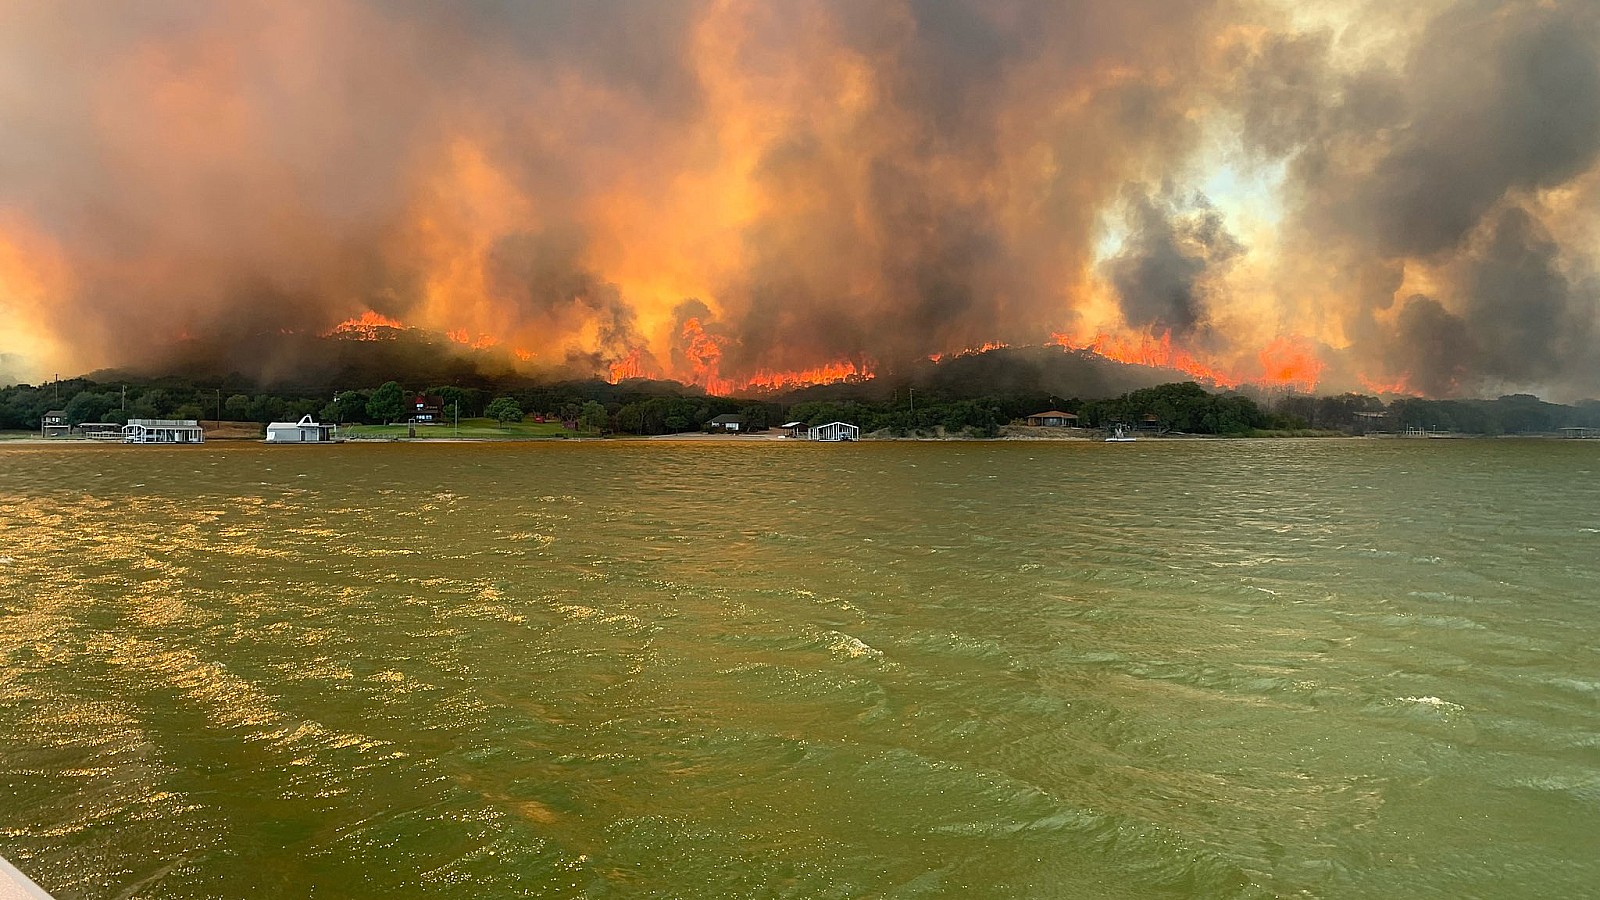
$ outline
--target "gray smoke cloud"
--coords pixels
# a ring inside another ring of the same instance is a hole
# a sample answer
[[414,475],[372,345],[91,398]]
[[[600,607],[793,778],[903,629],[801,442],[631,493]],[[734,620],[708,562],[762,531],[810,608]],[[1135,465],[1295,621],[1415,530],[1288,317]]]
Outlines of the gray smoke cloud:
[[[1592,278],[1593,247],[1555,237],[1548,222],[1570,225],[1573,215],[1553,208],[1551,191],[1578,189],[1593,178],[1600,155],[1600,8],[1589,2],[1452,2],[1426,22],[1400,63],[1340,71],[1329,34],[1278,36],[1267,41],[1245,68],[1242,108],[1246,139],[1261,157],[1286,160],[1295,253],[1324,259],[1344,302],[1335,309],[1352,341],[1351,354],[1372,372],[1408,377],[1412,387],[1432,395],[1454,395],[1532,386],[1572,397],[1600,390],[1589,345],[1600,304]],[[1394,305],[1409,272],[1422,272],[1431,289]]]
[[1187,198],[1174,196],[1170,186],[1158,194],[1132,185],[1125,193],[1128,233],[1118,254],[1105,263],[1125,320],[1134,325],[1182,335],[1192,334],[1207,321],[1208,294],[1219,289],[1217,281],[1227,265],[1246,251],[1241,242],[1229,232],[1218,211],[1202,193]]
[[[368,310],[433,331],[488,335],[563,373],[631,361],[636,370],[682,377],[715,362],[719,379],[846,360],[895,363],[991,342],[1038,343],[1056,332],[1105,327],[1103,297],[1130,332],[1171,335],[1191,349],[1249,359],[1273,336],[1303,336],[1353,388],[1359,375],[1444,395],[1522,386],[1569,396],[1600,391],[1593,357],[1600,194],[1600,5],[1569,0],[1438,0],[1425,4],[1328,3],[1301,17],[1277,0],[952,0],[741,2],[654,0],[609,4],[331,0],[315,4],[162,0],[136,4],[0,2],[0,312],[15,325],[0,342],[9,370],[162,364],[197,347],[245,366],[292,367],[300,360],[272,360],[272,335],[321,333]],[[1229,218],[1239,201],[1200,185],[1222,163],[1242,172],[1272,172],[1274,217],[1266,230]],[[1107,250],[1107,222],[1125,238]]]

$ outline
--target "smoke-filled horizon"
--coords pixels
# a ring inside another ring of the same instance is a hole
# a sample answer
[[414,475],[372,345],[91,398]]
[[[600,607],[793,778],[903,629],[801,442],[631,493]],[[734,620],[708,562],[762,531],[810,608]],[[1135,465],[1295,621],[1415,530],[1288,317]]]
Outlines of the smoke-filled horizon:
[[1568,398],[1600,395],[1600,4],[1554,0],[1294,3],[1289,0],[861,2],[847,0],[530,3],[371,0],[101,3],[0,1],[0,381],[113,366],[158,366],[201,348],[259,372],[276,334],[326,334],[352,318],[402,323],[503,350],[531,373],[668,376],[716,388],[838,377],[988,345],[1059,343],[1235,382],[1448,395],[1527,391]]

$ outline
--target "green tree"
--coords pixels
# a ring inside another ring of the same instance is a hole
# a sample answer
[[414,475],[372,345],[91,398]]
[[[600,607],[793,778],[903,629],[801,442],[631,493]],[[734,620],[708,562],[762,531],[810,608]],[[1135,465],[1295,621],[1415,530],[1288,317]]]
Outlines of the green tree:
[[118,405],[118,398],[105,394],[88,391],[84,391],[75,395],[64,407],[69,422],[73,424],[103,421],[112,408]]
[[577,420],[580,430],[599,432],[603,430],[608,423],[609,418],[604,406],[598,402],[593,400],[583,403]]
[[643,434],[645,421],[644,408],[640,403],[627,403],[618,410],[615,420],[615,426],[618,431],[634,434]]
[[365,393],[351,390],[341,392],[337,395],[336,402],[338,410],[335,420],[336,424],[354,423],[359,422],[367,417],[367,404],[370,397]]
[[770,426],[767,407],[760,404],[752,404],[741,408],[738,414],[743,421],[743,427],[744,431],[757,432],[767,430]]
[[386,425],[400,417],[404,407],[404,394],[400,385],[393,380],[385,383],[373,392],[366,405],[366,411],[371,418],[380,421]]
[[150,389],[143,392],[137,399],[130,402],[130,413],[134,418],[155,419],[165,417],[173,405],[167,392],[160,389]]
[[224,403],[224,413],[231,421],[242,421],[248,418],[250,399],[246,394],[235,394],[227,397]]
[[247,420],[265,424],[283,419],[286,412],[285,402],[281,398],[266,394],[260,394],[250,400],[247,409]]
[[494,418],[503,428],[508,421],[521,421],[525,413],[515,399],[503,396],[496,399],[490,403],[485,411],[488,416]]

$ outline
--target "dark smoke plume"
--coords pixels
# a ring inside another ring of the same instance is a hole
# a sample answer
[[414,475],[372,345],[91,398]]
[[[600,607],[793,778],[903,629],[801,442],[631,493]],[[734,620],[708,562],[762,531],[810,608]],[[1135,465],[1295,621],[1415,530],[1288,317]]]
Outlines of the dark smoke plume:
[[1219,271],[1245,251],[1241,243],[1228,231],[1219,213],[1202,194],[1185,201],[1169,194],[1159,196],[1131,187],[1126,193],[1129,232],[1120,252],[1106,263],[1124,318],[1132,325],[1181,334],[1193,333],[1207,319],[1207,293],[1217,288]]
[[416,0],[0,2],[0,252],[1,378],[120,365],[162,370],[203,358],[272,378],[316,365],[316,337],[370,315],[440,337],[417,346],[471,347],[526,374],[689,378],[708,386],[844,362],[884,372],[989,343],[1137,345],[1164,337],[1203,364],[1247,373],[1270,347],[1312,347],[1333,391],[1373,383],[1438,394],[1526,388],[1569,396],[1600,391],[1593,352],[1600,211],[1600,6],[1589,0],[1443,0],[1293,4],[1278,0],[792,0],[642,0],[620,4]]

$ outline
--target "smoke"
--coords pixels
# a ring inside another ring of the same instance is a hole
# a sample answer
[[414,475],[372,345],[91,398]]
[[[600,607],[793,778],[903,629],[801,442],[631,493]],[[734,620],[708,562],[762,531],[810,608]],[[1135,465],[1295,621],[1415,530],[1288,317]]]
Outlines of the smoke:
[[1229,233],[1219,213],[1202,194],[1186,199],[1172,196],[1170,187],[1159,196],[1131,187],[1126,193],[1128,234],[1119,253],[1106,263],[1124,319],[1131,325],[1185,335],[1193,332],[1207,320],[1207,294],[1219,289],[1220,271],[1246,250],[1234,235]]
[[675,377],[724,388],[756,375],[846,362],[879,370],[988,343],[1039,344],[1056,334],[1162,340],[1233,372],[1271,346],[1311,347],[1344,389],[1367,381],[1445,395],[1514,386],[1569,395],[1600,390],[1593,354],[1600,197],[1600,8],[1561,0],[1293,4],[1278,0],[905,0],[866,4],[844,0],[641,0],[622,5],[336,0],[315,4],[0,1],[0,311],[7,375],[133,365],[159,369],[199,355],[265,374],[308,366],[309,338],[369,311],[495,354],[528,372]]
[[1600,8],[1591,3],[1459,1],[1445,5],[1415,28],[1398,65],[1385,65],[1381,53],[1350,67],[1328,33],[1267,39],[1246,68],[1245,137],[1254,153],[1287,161],[1289,249],[1284,278],[1320,284],[1321,309],[1331,310],[1354,363],[1376,378],[1434,396],[1512,389],[1547,389],[1570,397],[1600,390],[1590,343],[1600,302],[1593,279],[1595,245],[1586,237],[1595,220],[1592,191],[1600,153]]

